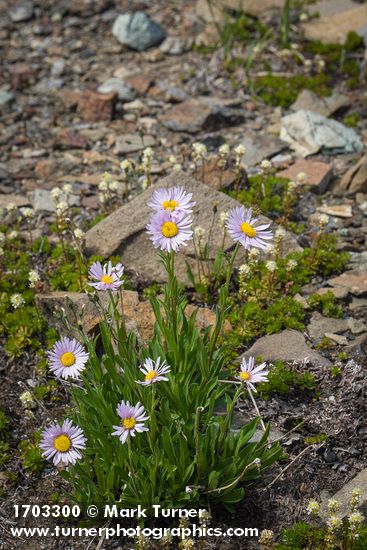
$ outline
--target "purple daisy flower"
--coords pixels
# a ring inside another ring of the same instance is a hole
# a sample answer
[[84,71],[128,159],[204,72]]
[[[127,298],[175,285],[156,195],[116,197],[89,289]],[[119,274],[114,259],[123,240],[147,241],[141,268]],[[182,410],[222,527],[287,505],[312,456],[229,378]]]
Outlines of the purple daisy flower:
[[41,440],[39,446],[43,451],[42,455],[48,460],[52,459],[55,466],[61,462],[66,465],[71,464],[75,464],[76,460],[81,458],[80,450],[85,449],[85,445],[86,439],[81,428],[74,426],[70,420],[65,420],[62,425],[55,423],[43,431]]
[[168,381],[168,378],[164,375],[170,373],[170,368],[164,360],[160,365],[161,359],[159,356],[155,362],[151,358],[147,358],[144,363],[140,370],[145,376],[145,381],[135,381],[138,383],[144,385],[150,385],[157,382],[162,381]]
[[191,217],[184,212],[174,213],[171,215],[168,211],[162,210],[151,217],[150,222],[146,227],[155,248],[159,248],[170,253],[171,251],[178,252],[180,246],[182,245],[186,246],[186,242],[192,238],[193,233],[191,229],[192,221]]
[[161,188],[154,191],[152,195],[152,199],[148,206],[158,211],[164,210],[173,213],[184,212],[188,213],[192,212],[192,208],[196,203],[191,201],[192,197],[192,193],[187,193],[183,187],[175,187],[171,188]]
[[254,357],[250,356],[247,362],[243,357],[240,368],[240,372],[238,376],[239,380],[249,385],[252,390],[256,392],[257,391],[254,386],[255,383],[263,382],[268,380],[268,370],[266,370],[267,366],[265,362],[258,366],[259,367],[254,368],[255,361]]
[[88,286],[89,285],[99,290],[109,290],[116,291],[125,282],[121,278],[123,274],[124,268],[121,263],[116,264],[116,266],[112,267],[112,262],[110,261],[106,264],[102,265],[99,261],[95,261],[92,265],[89,270],[89,276],[98,282],[88,282]]
[[247,211],[243,206],[239,207],[235,207],[229,211],[226,226],[229,233],[234,240],[240,242],[246,250],[255,247],[265,249],[269,246],[265,241],[273,238],[273,233],[267,229],[269,228],[270,224],[260,224],[258,218],[252,218],[252,210],[250,207]]
[[57,378],[77,378],[84,369],[87,361],[89,357],[89,353],[85,351],[81,344],[75,339],[70,339],[67,337],[63,337],[60,341],[56,342],[52,350],[47,352],[49,360],[49,364],[50,370],[54,373]]
[[129,401],[121,401],[117,408],[117,412],[121,419],[121,425],[112,427],[117,430],[111,434],[118,436],[122,444],[125,443],[129,435],[135,437],[135,432],[141,433],[139,432],[149,431],[149,429],[144,426],[144,422],[149,419],[149,416],[145,416],[145,410],[139,401],[135,406],[130,405]]

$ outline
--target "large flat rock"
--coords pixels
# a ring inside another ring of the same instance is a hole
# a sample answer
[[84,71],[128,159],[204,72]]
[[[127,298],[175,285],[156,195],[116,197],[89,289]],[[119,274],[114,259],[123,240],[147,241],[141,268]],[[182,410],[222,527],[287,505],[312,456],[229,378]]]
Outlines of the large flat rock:
[[289,362],[301,362],[307,359],[313,364],[323,367],[327,367],[331,366],[331,362],[320,354],[308,346],[304,336],[301,332],[294,330],[285,330],[280,333],[265,336],[256,341],[254,345],[243,355],[247,357],[249,356],[260,357],[265,361],[272,362],[278,360]]
[[325,43],[344,43],[349,32],[353,31],[363,36],[367,36],[367,4],[358,4],[350,0],[324,0],[312,5],[312,11],[319,13],[320,17],[302,24],[302,26],[305,36],[308,40],[319,40]]
[[[343,518],[350,514],[350,502],[354,489],[360,489],[362,496],[359,504],[359,508],[364,508],[367,504],[367,468],[365,468],[349,481],[337,492],[331,497],[340,503],[340,510],[337,514]],[[321,516],[326,519],[328,515],[327,502],[329,497],[322,499],[321,510]]]
[[[212,229],[212,258],[221,245],[223,230],[220,226],[219,213],[241,205],[238,201],[197,181],[183,173],[179,173],[167,177],[161,180],[158,186],[148,189],[128,203],[121,207],[86,233],[85,240],[87,254],[94,254],[101,255],[106,258],[113,255],[119,255],[127,270],[135,272],[144,280],[162,282],[166,280],[166,274],[146,231],[146,226],[149,221],[152,211],[148,204],[155,188],[164,187],[183,186],[187,192],[193,193],[193,198],[196,202],[193,213],[194,227],[201,226],[207,236],[213,221],[213,210],[217,210]],[[194,246],[192,241],[186,246],[182,247],[176,258],[176,274],[181,281],[187,281],[185,260],[187,260],[196,273],[196,266]],[[300,249],[294,235],[287,233],[283,243],[284,253]],[[234,244],[231,238],[226,236],[225,249],[229,250]],[[239,262],[245,258],[241,248],[242,257],[239,253]],[[271,221],[267,218],[260,216],[264,223]]]

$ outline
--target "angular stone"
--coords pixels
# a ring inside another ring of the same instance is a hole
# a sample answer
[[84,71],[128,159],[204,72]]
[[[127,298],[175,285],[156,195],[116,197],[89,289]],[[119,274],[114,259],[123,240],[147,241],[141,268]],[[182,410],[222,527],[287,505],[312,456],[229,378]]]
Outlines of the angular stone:
[[134,91],[124,81],[120,79],[115,77],[111,77],[98,87],[98,92],[102,94],[116,93],[120,101],[131,101],[134,99],[135,95]]
[[360,296],[367,293],[367,271],[357,270],[353,270],[342,273],[343,274],[328,280],[327,284],[332,286],[336,288],[340,287],[346,289],[350,293],[356,296]]
[[108,122],[112,120],[114,110],[114,106],[117,95],[114,91],[108,94],[101,94],[91,91],[85,91],[78,100],[78,112],[83,119],[87,122]]
[[156,142],[154,137],[150,135],[144,135],[143,140],[140,135],[136,134],[126,134],[117,138],[113,152],[116,155],[136,152],[137,151],[143,150],[147,147],[152,147],[156,145]]
[[[62,325],[55,314],[56,311],[64,308],[66,316],[71,326],[76,328],[74,336],[77,336],[76,326],[81,326],[86,333],[94,333],[98,328],[99,323],[103,320],[103,316],[97,307],[90,299],[87,293],[67,292],[57,291],[49,293],[36,295],[36,302],[38,307],[43,311],[50,323],[60,329],[62,329]],[[153,336],[154,332],[155,318],[153,310],[148,301],[140,301],[138,293],[134,291],[122,290],[123,310],[128,331],[133,330],[145,342],[149,341]],[[188,317],[197,309],[196,324],[197,328],[204,330],[214,325],[216,318],[215,312],[206,308],[196,308],[192,305],[188,305],[186,310]],[[109,297],[104,293],[100,293],[99,296],[102,306],[106,308]],[[227,321],[223,330],[227,331],[231,330],[231,325]]]
[[277,173],[277,176],[287,178],[298,183],[296,178],[298,174],[302,173],[306,174],[306,181],[301,184],[310,188],[310,190],[320,193],[324,193],[325,192],[332,177],[333,169],[332,165],[323,162],[317,161],[302,160],[300,159],[287,169]]
[[[149,188],[129,202],[121,207],[87,232],[85,236],[86,250],[88,254],[97,254],[107,258],[112,255],[121,255],[122,263],[130,270],[134,271],[147,281],[166,281],[166,274],[159,260],[145,228],[152,214],[149,204],[154,188]],[[236,200],[220,192],[214,190],[182,173],[177,173],[165,178],[159,182],[159,187],[166,187],[181,186],[188,192],[192,192],[196,203],[194,211],[194,224],[202,227],[207,236],[211,228],[214,208],[225,210],[241,205]],[[188,261],[192,269],[196,271],[195,249],[191,240],[176,256],[176,276],[183,281],[188,281],[185,261]],[[212,231],[212,247],[210,257],[214,258],[216,251],[221,247],[223,230],[220,226],[219,214],[217,214]],[[294,236],[287,232],[283,245],[286,251],[301,250]],[[233,242],[230,238],[226,238],[224,249],[228,250],[233,247]],[[244,252],[242,248],[238,258],[239,263],[244,260]],[[259,216],[265,223],[270,222],[267,218]]]
[[364,149],[364,145],[360,137],[352,128],[348,128],[344,125],[334,120],[325,117],[311,111],[300,110],[295,113],[286,116],[281,119],[281,127],[280,138],[287,142],[299,155],[305,157],[316,153],[321,150],[335,154],[359,152]]
[[126,79],[127,84],[132,88],[140,95],[145,95],[149,89],[153,82],[152,75],[146,74],[137,74],[139,75],[134,75]]
[[16,23],[26,21],[32,18],[33,14],[34,6],[33,8],[33,3],[29,1],[24,0],[17,3],[13,6],[8,9],[8,13],[12,21]]
[[360,159],[358,163],[349,169],[343,177],[339,185],[337,189],[346,190],[351,193],[360,192],[367,192],[367,154]]
[[283,141],[276,136],[271,134],[263,134],[249,130],[251,131],[246,131],[241,143],[245,148],[245,152],[243,158],[243,162],[246,166],[251,167],[260,164],[262,160],[270,158],[289,146]]
[[85,137],[79,133],[71,129],[67,128],[61,128],[57,133],[55,140],[55,145],[59,147],[68,148],[85,149],[87,145],[87,141]]
[[348,326],[352,333],[352,334],[357,335],[367,331],[367,326],[363,321],[362,319],[349,318],[348,321]]
[[349,32],[353,31],[365,37],[367,22],[367,5],[358,5],[351,0],[324,0],[312,6],[313,11],[319,13],[320,17],[304,23],[303,22],[302,26],[306,39],[311,40],[319,40],[325,43],[344,43]]
[[5,105],[15,99],[15,97],[13,93],[6,90],[4,90],[0,89],[0,106]]
[[313,111],[314,112],[327,117],[342,108],[350,104],[350,99],[345,95],[335,92],[329,97],[320,97],[310,90],[304,89],[299,94],[295,103],[291,105],[290,109],[294,111],[305,110]]
[[316,351],[308,347],[304,336],[301,332],[294,330],[285,330],[280,333],[265,336],[259,339],[243,356],[247,356],[261,357],[262,360],[272,362],[272,361],[281,360],[288,362],[301,362],[307,359],[313,364],[323,367],[329,367],[332,363]]
[[37,73],[35,69],[34,69],[26,63],[15,63],[14,65],[10,66],[9,71],[11,75],[12,87],[14,89],[22,89],[29,85],[29,84],[34,83],[35,77]]
[[199,97],[197,98],[191,98],[174,106],[163,115],[160,120],[169,129],[176,132],[198,133],[203,127],[207,131],[213,129],[217,130],[222,127],[237,124],[244,121],[245,110],[231,108],[222,101],[215,98]]
[[139,11],[132,14],[126,13],[118,16],[113,24],[112,33],[121,44],[138,51],[142,51],[154,46],[158,46],[163,41],[166,36],[165,32],[159,24],[154,21],[146,14],[143,12]]
[[348,345],[348,340],[345,336],[327,332],[323,335],[328,339],[331,340],[339,345]]
[[160,48],[161,51],[170,55],[181,55],[192,48],[193,40],[175,36],[168,36],[161,45]]
[[352,205],[350,204],[341,204],[337,205],[324,205],[317,208],[317,211],[328,215],[331,216],[343,218],[351,218],[353,214],[352,211]]
[[206,21],[220,21],[225,22],[229,12],[243,11],[257,17],[263,13],[265,14],[272,9],[281,9],[284,4],[284,0],[219,0],[215,2],[209,2],[206,0],[198,0],[196,4],[196,11],[197,15]]
[[344,319],[337,318],[325,317],[318,312],[313,312],[309,325],[307,326],[307,330],[310,337],[313,341],[318,342],[322,340],[326,333],[337,333],[335,334],[346,332],[349,328],[348,321]]
[[38,188],[32,191],[30,195],[33,208],[36,212],[42,211],[49,212],[55,212],[55,202],[52,198],[51,192],[44,189]]
[[30,204],[30,200],[26,197],[21,195],[15,194],[0,194],[0,209],[2,208],[6,208],[11,204],[15,204],[17,207],[26,206]]

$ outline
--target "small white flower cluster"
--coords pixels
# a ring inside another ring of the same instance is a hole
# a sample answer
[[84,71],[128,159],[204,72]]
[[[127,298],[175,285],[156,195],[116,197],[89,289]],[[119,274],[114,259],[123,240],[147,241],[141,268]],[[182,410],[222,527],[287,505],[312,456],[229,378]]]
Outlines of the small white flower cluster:
[[207,154],[207,147],[202,143],[198,142],[194,142],[192,145],[192,151],[193,159],[195,163],[204,160]]
[[314,499],[310,499],[306,508],[307,513],[315,517],[319,515],[320,510],[320,506],[319,502]]
[[28,220],[29,220],[33,219],[35,215],[35,211],[31,208],[25,208],[21,210],[24,217]]
[[29,410],[35,408],[36,404],[33,397],[32,393],[30,391],[26,390],[21,394],[19,398],[24,408],[24,409]]
[[294,270],[297,266],[297,261],[293,259],[289,259],[286,265],[286,271],[288,271],[289,272]]
[[325,214],[321,214],[318,221],[320,229],[324,229],[327,225],[329,222],[329,216]]
[[102,174],[102,179],[98,185],[99,195],[99,199],[102,205],[103,205],[115,197],[118,191],[119,187],[119,182],[113,179],[111,174],[107,172]]
[[84,232],[79,228],[75,228],[73,232],[74,236],[77,241],[82,241],[84,237]]
[[54,201],[56,206],[55,207],[56,213],[59,218],[62,218],[66,213],[69,208],[69,198],[72,193],[72,184],[65,184],[62,188],[56,187],[52,188],[51,193],[52,198]]
[[272,163],[269,160],[265,159],[260,163],[261,174],[268,174],[270,171],[272,167]]
[[259,539],[259,543],[263,546],[267,547],[273,542],[274,536],[274,532],[271,530],[266,529],[261,531]]
[[271,273],[274,273],[276,271],[277,267],[276,261],[270,260],[266,262],[265,266],[267,270]]
[[230,150],[229,145],[225,143],[220,146],[218,150],[219,156],[220,157],[217,163],[218,167],[224,170],[227,164],[228,158],[229,158]]
[[237,169],[240,168],[242,160],[246,150],[244,146],[241,144],[240,144],[234,149],[235,155],[235,164]]
[[25,301],[21,294],[17,293],[16,293],[10,296],[10,302],[12,306],[14,309],[18,309],[19,308],[25,304]]
[[32,289],[33,288],[37,285],[35,284],[40,281],[40,277],[38,272],[35,270],[31,270],[28,275],[29,285]]
[[182,170],[182,166],[179,162],[178,164],[176,157],[173,155],[172,154],[169,158],[169,161],[172,166],[172,170],[175,172],[179,172]]
[[11,202],[7,205],[7,207],[6,208],[9,214],[10,213],[11,213],[15,211],[16,209],[17,208],[15,203]]

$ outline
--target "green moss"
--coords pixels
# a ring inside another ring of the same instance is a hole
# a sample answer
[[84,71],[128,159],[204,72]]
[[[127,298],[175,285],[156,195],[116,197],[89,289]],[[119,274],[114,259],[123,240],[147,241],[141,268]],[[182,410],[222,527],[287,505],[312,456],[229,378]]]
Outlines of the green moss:
[[34,473],[40,472],[44,466],[44,459],[42,456],[41,450],[39,446],[40,438],[40,433],[36,431],[33,435],[32,441],[26,440],[21,441],[18,447],[20,454],[20,458],[22,463],[23,469],[29,472]]
[[346,115],[343,119],[343,124],[349,127],[356,128],[357,128],[360,122],[360,114],[356,112]]
[[315,347],[319,350],[326,350],[331,348],[335,346],[335,343],[325,336],[325,337],[322,338]]
[[330,291],[322,295],[318,294],[313,294],[308,298],[308,302],[311,308],[319,310],[325,316],[330,317],[341,318],[343,315],[343,311],[341,307],[336,304],[334,294]]
[[[319,548],[318,544],[324,540],[324,532],[320,529],[316,529],[311,525],[305,522],[300,522],[295,524],[292,528],[282,530],[281,535],[281,543],[276,545],[277,550],[303,550],[306,548],[312,548],[314,549]],[[312,546],[309,546],[311,542]]]
[[305,438],[305,443],[308,445],[312,445],[322,443],[327,441],[328,440],[328,436],[324,433],[320,433],[313,436],[309,436]]
[[238,192],[234,190],[228,191],[229,195],[248,207],[256,205],[264,215],[279,216],[283,211],[284,196],[288,188],[289,179],[278,177],[272,174],[265,176],[260,175],[250,176],[248,179],[247,187]]
[[330,77],[324,73],[312,76],[304,75],[295,75],[290,77],[286,77],[269,74],[255,79],[252,83],[253,90],[265,103],[275,106],[288,107],[294,102],[301,91],[305,89],[311,90],[321,96],[330,96],[332,91]]
[[297,388],[303,391],[313,391],[316,387],[316,382],[312,374],[308,372],[303,373],[299,373],[288,367],[281,361],[276,361],[274,365],[269,369],[268,382],[259,384],[258,387],[258,391],[263,399],[269,399],[274,394],[287,395],[292,388]]

